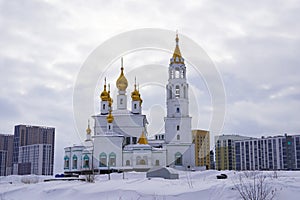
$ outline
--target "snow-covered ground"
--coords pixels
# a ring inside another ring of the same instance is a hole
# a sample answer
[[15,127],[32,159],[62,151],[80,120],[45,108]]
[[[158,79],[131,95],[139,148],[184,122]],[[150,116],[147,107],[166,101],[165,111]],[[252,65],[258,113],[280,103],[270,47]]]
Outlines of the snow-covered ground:
[[[186,199],[190,200],[195,199],[216,200],[231,199],[229,200],[241,199],[234,185],[238,182],[239,173],[232,171],[222,171],[222,172],[211,170],[200,172],[186,172],[178,171],[180,179],[176,180],[169,180],[158,178],[146,179],[146,173],[138,172],[126,172],[124,180],[122,174],[111,174],[111,180],[108,180],[108,175],[97,175],[95,183],[89,183],[81,181],[62,181],[44,182],[42,180],[53,177],[33,176],[16,176],[0,177],[0,200],[32,200],[36,199],[51,200],[61,199],[66,200],[70,199],[75,200],[102,199],[106,200],[113,199],[131,200],[140,199],[146,200],[161,199],[174,199],[179,200]],[[277,189],[277,199],[300,200],[300,171],[280,171],[277,178],[272,178],[274,172],[263,172],[267,177],[267,184]],[[215,176],[221,173],[228,174],[228,179],[218,180]],[[28,184],[23,183],[31,181],[34,183]]]

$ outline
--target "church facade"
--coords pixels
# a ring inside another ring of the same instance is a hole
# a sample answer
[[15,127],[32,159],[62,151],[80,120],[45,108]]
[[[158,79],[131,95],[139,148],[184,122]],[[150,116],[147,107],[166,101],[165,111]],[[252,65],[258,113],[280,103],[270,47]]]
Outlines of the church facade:
[[[166,93],[167,115],[164,119],[165,123],[165,133],[155,135],[155,139],[149,140],[147,137],[147,120],[146,115],[142,114],[142,101],[141,96],[136,84],[134,85],[134,89],[131,93],[131,109],[128,109],[127,100],[128,97],[127,92],[128,82],[124,74],[123,59],[122,60],[120,75],[116,82],[118,90],[117,98],[114,102],[110,95],[110,90],[105,81],[103,90],[100,96],[100,112],[92,117],[94,120],[94,133],[92,137],[92,131],[89,123],[86,132],[86,141],[81,145],[76,145],[69,147],[65,147],[64,164],[64,169],[65,173],[79,173],[90,170],[108,170],[112,169],[121,170],[146,170],[156,166],[167,166],[185,170],[193,169],[195,166],[195,160],[194,145],[192,141],[191,118],[189,115],[189,100],[188,95],[189,87],[186,77],[186,67],[179,48],[179,38],[176,34],[176,46],[169,65],[169,78],[166,87]],[[115,108],[112,106],[115,102]]]

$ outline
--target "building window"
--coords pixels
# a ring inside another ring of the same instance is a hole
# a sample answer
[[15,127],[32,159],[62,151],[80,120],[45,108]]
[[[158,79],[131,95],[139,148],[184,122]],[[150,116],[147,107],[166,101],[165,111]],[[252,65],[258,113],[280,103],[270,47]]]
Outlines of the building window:
[[77,169],[77,156],[75,155],[73,155],[73,160],[72,167],[73,169]]
[[89,168],[89,156],[87,155],[85,155],[83,159],[84,163],[83,161],[83,168]]
[[112,152],[112,153],[109,154],[109,166],[116,166],[116,154]]
[[108,129],[111,130],[111,125],[108,125]]
[[99,165],[101,167],[106,167],[107,165],[107,157],[106,153],[102,152],[100,155],[100,159],[98,160],[100,160]]
[[142,159],[140,156],[137,156],[136,159],[136,165],[147,165],[147,158],[145,155]]
[[180,126],[178,124],[177,126],[177,131],[181,130],[180,129]]
[[126,166],[130,166],[130,160],[126,160]]
[[139,165],[141,158],[142,157],[138,156],[136,158],[136,165]]
[[175,155],[175,165],[180,166],[182,165],[182,154],[179,152],[178,151]]
[[125,145],[131,144],[130,143],[130,137],[126,137],[126,144]]
[[137,106],[135,102],[134,107],[134,109],[137,109]]
[[178,98],[180,97],[180,89],[179,85],[176,85],[175,90],[175,97]]
[[[175,72],[175,78],[180,78],[180,73],[177,69]],[[176,58],[176,60],[177,62],[178,58]]]
[[177,140],[180,140],[180,135],[178,134],[177,136]]
[[105,110],[105,104],[103,104],[103,110]]
[[123,103],[123,99],[121,97],[120,102],[121,106]]
[[178,106],[176,109],[177,114],[178,113],[180,112],[180,108]]
[[70,157],[66,156],[64,158],[64,169],[69,169],[69,158]]
[[159,160],[156,160],[155,163],[156,166],[159,166],[160,165]]
[[145,161],[145,165],[148,165],[148,160],[147,156],[143,156],[143,160]]
[[133,137],[132,139],[132,143],[135,144],[137,143],[137,137]]
[[139,163],[139,165],[146,165],[146,161],[143,159],[141,159]]

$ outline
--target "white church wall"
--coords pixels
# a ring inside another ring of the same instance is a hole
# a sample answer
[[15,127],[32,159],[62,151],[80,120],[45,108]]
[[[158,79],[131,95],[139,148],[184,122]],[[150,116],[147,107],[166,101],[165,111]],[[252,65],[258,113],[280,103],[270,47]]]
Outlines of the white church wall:
[[152,167],[157,166],[165,166],[167,165],[166,158],[167,158],[166,154],[166,150],[161,150],[163,151],[152,151]]
[[187,167],[187,166],[194,167],[195,165],[193,150],[193,145],[175,144],[168,144],[167,147],[167,165],[172,167],[175,166],[175,157],[177,153],[180,153],[182,156],[182,166]]
[[191,123],[191,117],[186,117],[182,118],[165,118],[165,126],[166,133],[165,135],[167,144],[168,143],[187,143],[191,144],[192,142]]
[[105,153],[107,157],[106,167],[107,166],[109,165],[109,161],[110,155],[111,155],[115,154],[116,160],[115,158],[115,163],[112,164],[114,165],[109,167],[121,167],[122,165],[122,149],[123,137],[115,136],[94,136],[94,156],[98,161],[96,165],[93,165],[98,168],[100,163],[99,162],[100,155],[101,153]]

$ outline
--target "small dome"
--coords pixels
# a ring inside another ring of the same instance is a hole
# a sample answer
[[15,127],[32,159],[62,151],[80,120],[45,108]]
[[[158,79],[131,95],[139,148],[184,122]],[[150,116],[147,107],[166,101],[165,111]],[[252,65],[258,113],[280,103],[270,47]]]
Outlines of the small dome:
[[138,144],[148,144],[148,142],[147,138],[144,133],[143,131],[138,141]]
[[100,96],[101,100],[104,101],[108,101],[109,99],[109,94],[106,90],[106,83],[104,86],[104,89]]
[[142,99],[141,99],[139,91],[136,89],[136,85],[135,83],[135,88],[133,92],[131,94],[132,101],[140,101],[140,103],[142,103]]
[[113,115],[112,114],[110,109],[109,115],[107,117],[107,121],[108,123],[112,123],[114,119]]
[[125,91],[128,85],[128,82],[125,76],[124,77],[123,69],[124,71],[123,64],[123,57],[121,60],[121,73],[119,77],[116,82],[116,84],[117,88],[121,91]]
[[88,128],[86,129],[86,133],[89,134],[91,134],[90,124],[88,120]]

